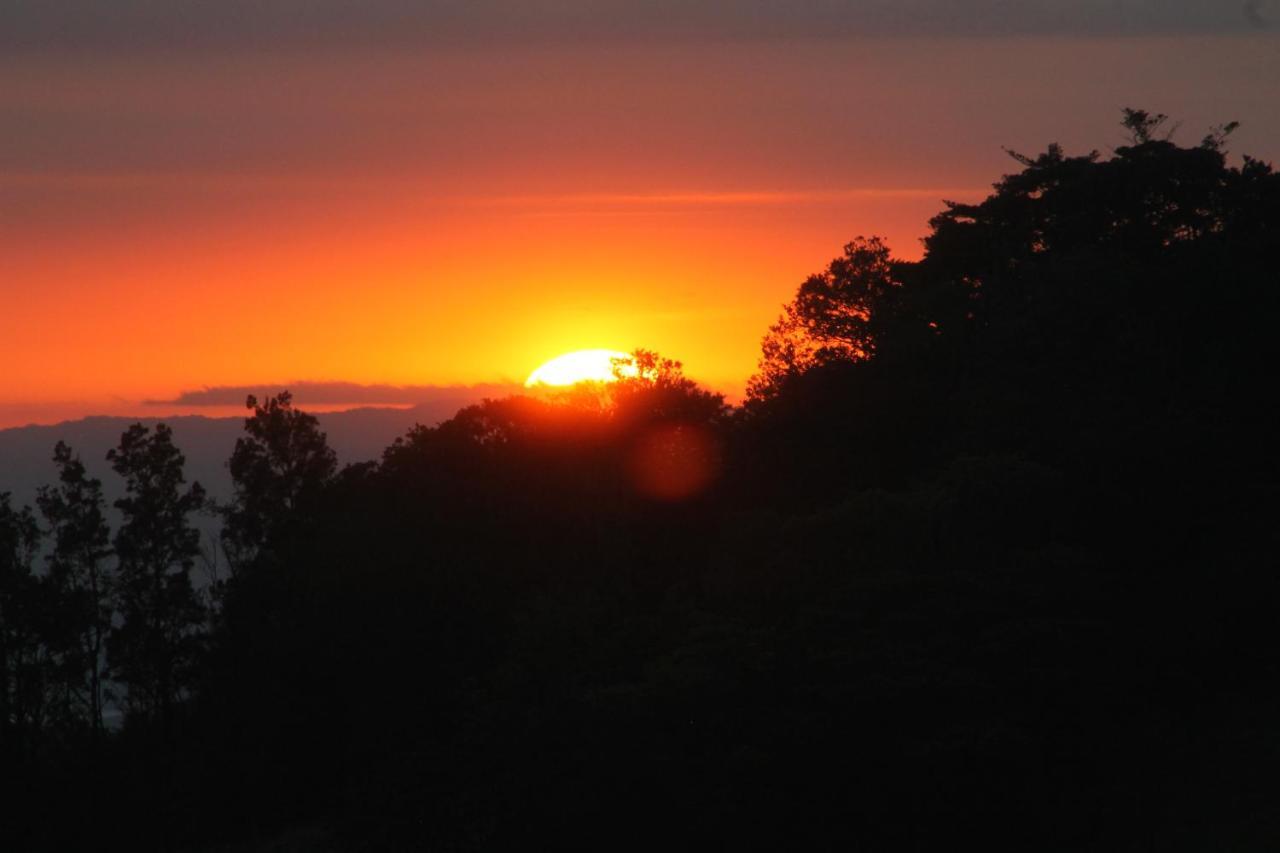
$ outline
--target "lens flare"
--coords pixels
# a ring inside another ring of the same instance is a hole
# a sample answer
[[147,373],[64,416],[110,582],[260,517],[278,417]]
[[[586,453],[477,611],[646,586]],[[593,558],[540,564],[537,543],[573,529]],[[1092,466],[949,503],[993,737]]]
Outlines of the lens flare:
[[705,428],[697,424],[661,424],[651,428],[641,436],[633,448],[630,460],[630,471],[633,483],[640,493],[650,498],[665,501],[679,501],[691,498],[705,491],[719,473],[720,463],[720,451],[714,439]]

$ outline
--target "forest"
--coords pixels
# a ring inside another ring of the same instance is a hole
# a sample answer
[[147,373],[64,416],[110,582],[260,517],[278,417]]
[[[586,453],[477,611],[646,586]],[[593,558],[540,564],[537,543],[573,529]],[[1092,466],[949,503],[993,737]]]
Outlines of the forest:
[[[949,203],[930,221],[921,261],[897,260],[878,237],[859,237],[798,288],[762,341],[759,368],[740,406],[696,384],[669,355],[637,349],[614,382],[487,401],[397,439],[376,462],[340,466],[316,421],[285,394],[249,401],[243,434],[228,462],[234,497],[208,500],[165,426],[129,428],[107,458],[125,493],[111,508],[73,447],[50,448],[60,476],[25,507],[0,490],[0,847],[7,851],[150,850],[863,849],[940,849],[963,843],[1018,850],[1273,850],[1280,839],[1280,639],[1275,628],[1280,460],[1266,386],[1278,354],[1280,178],[1269,164],[1227,151],[1234,122],[1181,146],[1162,115],[1125,110],[1126,143],[1105,152],[1019,154],[981,203]],[[223,531],[216,553],[203,549],[193,519],[214,515]]]

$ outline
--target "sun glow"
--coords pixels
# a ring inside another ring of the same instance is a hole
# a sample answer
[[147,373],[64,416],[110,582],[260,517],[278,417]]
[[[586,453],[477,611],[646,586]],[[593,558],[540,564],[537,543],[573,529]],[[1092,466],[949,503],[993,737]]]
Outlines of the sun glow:
[[[624,352],[606,349],[588,349],[567,353],[544,363],[530,374],[525,383],[525,387],[548,386],[567,386],[586,381],[609,382],[616,378],[614,368],[616,359],[630,360],[630,355]],[[626,376],[629,371],[629,365],[623,365],[621,372]],[[629,372],[635,372],[633,366]]]

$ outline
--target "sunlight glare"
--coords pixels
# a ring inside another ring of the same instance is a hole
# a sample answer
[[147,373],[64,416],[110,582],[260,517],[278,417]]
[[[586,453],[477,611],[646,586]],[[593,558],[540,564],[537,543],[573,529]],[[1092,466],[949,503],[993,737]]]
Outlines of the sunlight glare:
[[[525,387],[546,386],[567,386],[586,381],[597,381],[606,382],[614,380],[613,359],[631,359],[628,353],[607,349],[587,349],[567,353],[546,362],[531,373],[525,383]],[[623,366],[622,374],[634,373],[634,367]]]

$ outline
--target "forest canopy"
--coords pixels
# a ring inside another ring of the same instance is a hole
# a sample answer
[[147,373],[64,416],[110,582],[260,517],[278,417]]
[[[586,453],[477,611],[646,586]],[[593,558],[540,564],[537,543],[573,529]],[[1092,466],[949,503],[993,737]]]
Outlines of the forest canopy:
[[[1265,809],[1277,789],[1280,647],[1273,635],[1278,464],[1274,422],[1260,385],[1275,367],[1280,179],[1267,162],[1229,158],[1230,122],[1188,148],[1175,142],[1162,115],[1125,110],[1126,143],[1110,152],[1009,154],[1016,167],[980,203],[949,203],[930,221],[921,261],[896,260],[879,237],[858,237],[799,287],[763,340],[759,368],[741,407],[689,380],[678,361],[638,349],[613,382],[487,401],[400,437],[377,462],[340,466],[317,421],[284,395],[248,401],[244,432],[228,464],[235,492],[220,505],[187,479],[168,427],[130,427],[108,458],[126,488],[112,513],[72,447],[52,449],[59,476],[31,510],[0,494],[0,754],[5,838],[21,850],[86,846],[110,823],[137,849],[199,849],[293,837],[317,849],[507,849],[530,841],[643,849],[677,836],[692,844],[934,848],[965,838],[1008,849],[1267,847],[1278,838]],[[219,548],[202,552],[191,520],[203,512],[221,521]]]

